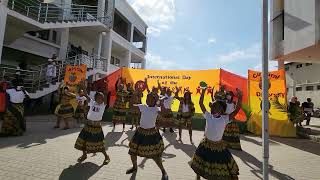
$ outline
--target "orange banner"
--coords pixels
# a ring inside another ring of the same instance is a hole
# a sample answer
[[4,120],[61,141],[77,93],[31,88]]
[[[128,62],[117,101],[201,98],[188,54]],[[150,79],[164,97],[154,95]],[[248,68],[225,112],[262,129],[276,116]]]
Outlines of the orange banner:
[[86,80],[86,75],[87,69],[86,65],[82,64],[83,65],[74,66],[68,65],[66,66],[66,70],[64,79],[64,83],[71,86],[79,84],[82,80]]
[[[296,133],[294,125],[288,120],[286,91],[285,74],[284,70],[269,72],[269,126],[269,131],[270,135],[280,136],[285,137],[295,137]],[[256,134],[261,134],[262,122],[262,76],[261,72],[249,70],[248,74],[249,88],[249,104],[252,114],[248,123],[248,130]]]

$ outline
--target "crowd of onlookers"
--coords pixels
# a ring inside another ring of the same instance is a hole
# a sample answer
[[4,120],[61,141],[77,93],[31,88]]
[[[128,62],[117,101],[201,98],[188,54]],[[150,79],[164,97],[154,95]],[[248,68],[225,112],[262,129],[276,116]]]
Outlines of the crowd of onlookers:
[[311,118],[313,115],[315,111],[314,108],[314,103],[313,103],[311,98],[307,98],[307,100],[301,104],[297,97],[292,97],[290,103],[289,101],[288,111],[290,119],[290,120],[298,126],[302,126],[302,122],[305,121],[306,121],[306,125],[310,125]]

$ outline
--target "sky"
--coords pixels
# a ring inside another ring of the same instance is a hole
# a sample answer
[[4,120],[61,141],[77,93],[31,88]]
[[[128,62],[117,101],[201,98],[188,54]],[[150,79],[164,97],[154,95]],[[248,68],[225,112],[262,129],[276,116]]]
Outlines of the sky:
[[[128,1],[149,26],[148,30],[147,69],[162,69],[166,70],[189,69],[195,70],[221,68],[246,77],[248,69],[261,70],[261,1],[253,0],[154,0],[128,0]],[[277,64],[271,61],[269,69],[275,69]]]

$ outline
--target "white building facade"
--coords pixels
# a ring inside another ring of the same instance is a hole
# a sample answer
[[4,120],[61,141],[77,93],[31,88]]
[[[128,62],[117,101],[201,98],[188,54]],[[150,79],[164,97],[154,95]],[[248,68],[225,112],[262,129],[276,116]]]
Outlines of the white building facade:
[[[41,76],[42,67],[53,54],[57,55],[62,64],[74,64],[81,63],[87,64],[89,69],[88,76],[93,76],[94,80],[98,77],[112,73],[121,67],[126,67],[145,68],[146,62],[145,56],[147,49],[147,38],[146,34],[148,26],[133,9],[126,0],[104,0],[92,1],[90,5],[84,3],[88,1],[76,0],[0,0],[0,70],[2,73],[2,77],[7,76],[6,72],[22,63],[27,64],[28,70],[24,73],[28,73],[30,79]],[[40,87],[35,89],[35,98],[40,97],[39,93]],[[44,94],[51,93],[47,90]]]

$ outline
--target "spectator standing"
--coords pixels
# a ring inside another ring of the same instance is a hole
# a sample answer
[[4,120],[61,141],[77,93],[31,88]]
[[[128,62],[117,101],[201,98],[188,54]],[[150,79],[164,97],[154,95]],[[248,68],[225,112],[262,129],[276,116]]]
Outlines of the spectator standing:
[[306,125],[308,126],[310,124],[311,118],[313,114],[314,110],[314,105],[311,98],[307,98],[307,101],[302,104],[302,107],[305,114]]

